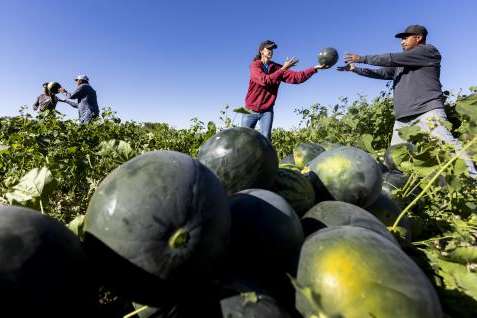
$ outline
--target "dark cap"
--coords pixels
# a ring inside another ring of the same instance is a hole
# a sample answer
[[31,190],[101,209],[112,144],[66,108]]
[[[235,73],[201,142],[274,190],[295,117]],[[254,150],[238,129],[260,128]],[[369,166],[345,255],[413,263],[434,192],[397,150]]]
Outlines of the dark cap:
[[259,51],[260,51],[264,48],[272,49],[276,49],[277,47],[276,43],[270,40],[266,40],[261,43],[260,42]]
[[427,29],[423,26],[419,25],[411,25],[407,27],[404,32],[399,33],[394,36],[397,38],[403,38],[410,35],[421,35],[425,37],[426,37],[428,33]]

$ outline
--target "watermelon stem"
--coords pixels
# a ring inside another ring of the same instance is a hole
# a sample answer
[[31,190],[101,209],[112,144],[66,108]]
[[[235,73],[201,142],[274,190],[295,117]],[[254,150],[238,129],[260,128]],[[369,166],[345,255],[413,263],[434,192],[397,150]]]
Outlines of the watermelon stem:
[[439,169],[431,179],[426,186],[412,202],[403,210],[394,223],[390,231],[396,231],[396,228],[400,222],[403,217],[407,214],[411,207],[413,207],[430,188],[444,170],[448,167],[466,151],[473,143],[477,141],[477,135],[468,143],[453,157],[443,166]]
[[182,248],[186,246],[190,238],[188,231],[182,228],[180,228],[170,237],[168,242],[170,247],[174,249],[178,248]]
[[417,181],[419,181],[416,174],[414,173],[412,173],[408,179],[404,187],[403,188],[403,192],[402,197],[406,198],[408,196],[418,187],[420,182]]
[[456,236],[449,235],[447,236],[445,236],[437,238],[433,238],[425,240],[420,241],[412,242],[412,245],[427,245],[427,243],[434,242],[446,239],[454,238]]
[[41,214],[45,214],[44,211],[42,201],[40,197],[39,202],[40,206]]
[[132,317],[141,312],[149,308],[146,304],[145,306],[143,306],[134,311],[129,313],[122,317],[124,318],[128,318]]

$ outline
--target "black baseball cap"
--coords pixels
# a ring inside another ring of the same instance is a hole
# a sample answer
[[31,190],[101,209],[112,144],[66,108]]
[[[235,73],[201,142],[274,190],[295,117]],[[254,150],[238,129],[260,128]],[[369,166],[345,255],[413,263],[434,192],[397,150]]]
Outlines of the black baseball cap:
[[397,38],[403,38],[410,35],[421,35],[425,37],[426,37],[428,33],[427,29],[423,26],[419,25],[410,25],[403,31],[405,32],[398,33],[394,36]]
[[264,48],[272,49],[276,49],[277,47],[276,43],[270,40],[266,40],[262,42],[261,42],[259,47],[259,51],[260,51]]

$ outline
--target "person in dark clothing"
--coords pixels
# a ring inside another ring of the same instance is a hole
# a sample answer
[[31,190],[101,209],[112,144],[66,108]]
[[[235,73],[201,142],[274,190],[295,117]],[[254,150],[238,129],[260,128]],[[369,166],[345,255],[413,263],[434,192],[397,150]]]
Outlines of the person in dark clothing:
[[327,67],[323,65],[318,65],[306,69],[302,71],[291,71],[289,69],[297,64],[298,60],[294,58],[288,59],[281,65],[272,61],[273,51],[277,46],[273,41],[265,40],[259,46],[258,52],[250,66],[250,77],[248,89],[245,99],[245,107],[249,113],[242,116],[242,127],[254,128],[259,120],[261,132],[266,138],[271,139],[271,134],[274,112],[273,106],[277,97],[279,85],[282,82],[293,84],[303,83],[319,70]]
[[77,85],[77,89],[71,94],[61,87],[60,92],[66,95],[67,99],[63,100],[61,99],[58,101],[64,102],[75,108],[77,108],[79,113],[79,118],[80,124],[84,124],[88,123],[93,119],[99,116],[99,107],[98,107],[96,91],[89,85],[89,78],[85,75],[79,75],[74,79]]
[[[437,48],[430,44],[426,43],[428,32],[424,26],[418,25],[411,25],[406,28],[404,32],[399,33],[394,36],[400,39],[403,52],[361,56],[352,52],[345,55],[346,66],[338,67],[338,71],[350,71],[359,75],[376,79],[393,80],[395,121],[391,143],[393,145],[406,142],[399,136],[398,129],[415,124],[435,137],[454,146],[457,151],[463,148],[461,144],[447,129],[441,122],[448,120],[444,108],[444,98],[440,81],[441,55]],[[464,154],[462,158],[468,167],[470,175],[475,178],[477,174],[474,164],[468,155]],[[373,69],[356,67],[354,63],[361,63],[382,67]]]
[[43,84],[43,93],[39,96],[37,98],[33,105],[33,108],[35,111],[44,112],[48,110],[55,110],[58,100],[56,96],[61,88],[60,84],[56,82],[47,82]]

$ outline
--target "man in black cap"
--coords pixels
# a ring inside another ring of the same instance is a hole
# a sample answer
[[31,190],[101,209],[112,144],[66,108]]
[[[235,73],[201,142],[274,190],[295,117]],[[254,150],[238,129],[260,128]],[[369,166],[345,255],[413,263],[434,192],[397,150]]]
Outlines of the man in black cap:
[[[447,120],[444,110],[444,100],[440,81],[441,55],[435,46],[426,43],[428,32],[424,26],[418,25],[410,25],[402,32],[395,35],[396,38],[400,38],[403,52],[361,56],[353,53],[349,53],[345,55],[346,66],[337,68],[341,71],[350,71],[359,75],[376,79],[393,80],[395,120],[391,144],[392,145],[406,142],[398,135],[398,129],[415,124],[432,135],[454,146],[458,151],[462,145],[440,122]],[[461,157],[466,162],[471,176],[477,177],[477,172],[472,161],[466,154]],[[356,67],[354,63],[360,63],[381,66],[381,68],[373,69]]]

